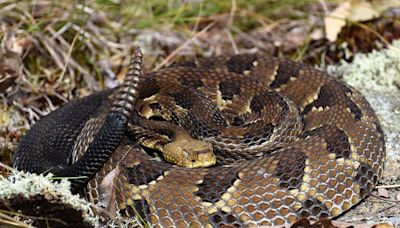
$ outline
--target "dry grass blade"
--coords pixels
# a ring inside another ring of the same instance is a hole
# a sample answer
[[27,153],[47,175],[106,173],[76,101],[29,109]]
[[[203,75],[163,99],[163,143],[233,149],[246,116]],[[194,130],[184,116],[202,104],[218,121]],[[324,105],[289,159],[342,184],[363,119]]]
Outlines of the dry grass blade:
[[34,227],[17,220],[18,219],[13,218],[13,217],[6,214],[1,211],[0,212],[0,225],[2,224],[11,227],[30,228],[34,228]]
[[28,219],[37,220],[52,221],[65,226],[67,223],[60,219],[43,217],[33,216],[28,216],[18,213],[8,211],[0,210],[0,218],[6,219],[6,221],[4,221],[0,219],[0,225],[2,221],[8,225],[13,225],[17,227],[22,227],[27,228],[27,227],[31,228],[35,226],[31,226],[23,222],[19,221],[15,218],[11,216],[7,215],[8,214],[19,217]]
[[196,38],[200,36],[210,29],[210,28],[214,26],[216,22],[212,22],[210,23],[200,31],[197,33],[176,49],[168,56],[158,65],[154,68],[155,71],[160,69],[169,63],[179,52],[181,50],[190,43]]
[[381,185],[374,187],[378,189],[381,188],[400,188],[400,184],[396,184],[392,185]]

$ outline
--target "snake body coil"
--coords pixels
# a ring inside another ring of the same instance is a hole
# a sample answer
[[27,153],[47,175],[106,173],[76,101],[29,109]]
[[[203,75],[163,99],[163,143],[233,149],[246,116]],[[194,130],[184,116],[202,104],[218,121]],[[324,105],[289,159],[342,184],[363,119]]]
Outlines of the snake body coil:
[[[144,75],[139,84],[137,94],[133,92],[135,105],[119,112],[129,117],[128,127],[112,155],[87,185],[87,198],[103,206],[109,211],[128,217],[140,216],[150,224],[157,226],[197,227],[228,224],[238,226],[290,224],[301,217],[318,218],[336,216],[349,209],[370,193],[382,175],[385,151],[383,134],[377,117],[360,93],[323,72],[299,63],[257,55],[234,55],[236,56],[211,58],[181,64]],[[129,92],[106,91],[84,98],[56,111],[45,118],[29,132],[18,148],[13,162],[17,168],[37,172],[42,172],[52,167],[64,167],[70,163],[82,161],[107,120],[109,111],[118,109],[120,103]],[[194,139],[211,145],[217,164],[210,167],[193,169],[177,166],[155,158],[153,154],[140,143],[143,138],[162,137],[156,142],[171,143],[171,128],[151,127],[152,120],[155,126],[167,121],[182,128]],[[111,212],[110,218],[118,217]],[[47,160],[43,162],[42,156],[47,156]]]

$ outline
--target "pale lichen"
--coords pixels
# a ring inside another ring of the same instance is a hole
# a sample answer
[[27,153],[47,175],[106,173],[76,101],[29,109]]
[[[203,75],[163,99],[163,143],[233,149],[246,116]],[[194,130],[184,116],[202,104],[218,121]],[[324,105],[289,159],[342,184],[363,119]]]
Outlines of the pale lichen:
[[70,190],[70,182],[65,179],[59,181],[55,181],[51,173],[45,175],[41,174],[39,175],[12,170],[12,175],[6,176],[0,176],[0,199],[6,199],[11,200],[15,197],[24,197],[28,199],[38,195],[42,195],[47,199],[56,199],[57,203],[68,205],[78,211],[82,211],[82,216],[87,223],[93,224],[97,221],[91,217],[91,208],[87,201],[83,199],[78,195],[72,194]]
[[400,80],[400,40],[396,40],[389,48],[378,51],[379,50],[373,50],[372,52],[365,54],[356,54],[352,62],[350,63],[342,61],[339,66],[333,65],[327,67],[328,72],[341,78],[350,85],[359,89],[359,90],[369,92],[370,90],[382,92],[399,90],[394,84]]
[[52,181],[53,175],[50,173],[46,175],[40,174],[40,175],[28,173],[17,171],[13,171],[13,175],[10,175],[6,177],[0,175],[0,198],[9,198],[17,194],[22,194],[26,197],[29,197],[30,195],[40,193],[45,191],[48,192],[53,192],[63,196],[64,202],[68,202],[72,205],[84,211],[88,211],[88,207],[84,206],[83,202],[78,195],[73,195],[69,190],[70,186],[70,182],[66,180],[62,180],[58,182]]

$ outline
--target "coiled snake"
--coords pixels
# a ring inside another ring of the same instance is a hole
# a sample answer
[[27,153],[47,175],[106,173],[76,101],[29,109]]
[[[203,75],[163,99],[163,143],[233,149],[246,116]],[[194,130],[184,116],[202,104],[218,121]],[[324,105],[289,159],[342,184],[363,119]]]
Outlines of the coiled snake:
[[[301,217],[315,218],[334,217],[349,209],[371,192],[382,174],[385,154],[384,138],[379,121],[367,102],[358,92],[325,73],[303,64],[287,60],[282,60],[255,54],[245,54],[226,57],[216,57],[183,63],[144,75],[140,74],[141,52],[137,49],[131,68],[124,82],[118,89],[101,92],[79,100],[53,112],[34,125],[21,142],[15,154],[13,164],[19,169],[35,172],[43,172],[50,169],[58,176],[83,176],[87,178],[71,180],[75,192],[89,181],[86,193],[89,200],[99,203],[109,210],[130,217],[138,215],[150,224],[157,226],[200,227],[228,224],[238,226],[290,224]],[[184,167],[173,164],[164,160],[172,161]]]

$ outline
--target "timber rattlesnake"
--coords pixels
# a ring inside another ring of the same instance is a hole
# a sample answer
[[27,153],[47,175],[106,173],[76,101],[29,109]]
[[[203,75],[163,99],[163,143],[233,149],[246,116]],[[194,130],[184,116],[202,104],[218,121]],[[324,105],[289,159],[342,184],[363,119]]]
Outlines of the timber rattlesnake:
[[[99,202],[110,212],[109,217],[114,218],[117,211],[124,216],[139,215],[151,224],[164,226],[195,227],[228,224],[239,226],[289,224],[301,217],[319,218],[336,216],[359,202],[373,189],[382,173],[385,154],[384,139],[379,121],[367,102],[358,92],[323,72],[303,64],[254,54],[247,54],[204,59],[184,63],[140,76],[141,53],[137,50],[132,69],[118,92],[104,91],[79,100],[55,111],[37,123],[24,138],[15,153],[14,167],[33,172],[43,172],[55,166],[55,173],[61,176],[88,176],[74,185],[76,189],[91,178],[88,184],[87,197],[92,201]],[[156,158],[154,149],[162,150],[175,141],[184,142],[173,146],[173,150],[181,149],[189,160],[194,162],[201,157],[204,151],[200,149],[194,159],[186,151],[186,146],[212,148],[218,163],[207,168],[189,168],[177,166]],[[175,136],[180,130],[185,137],[183,141]],[[75,161],[71,169],[67,166]]]

